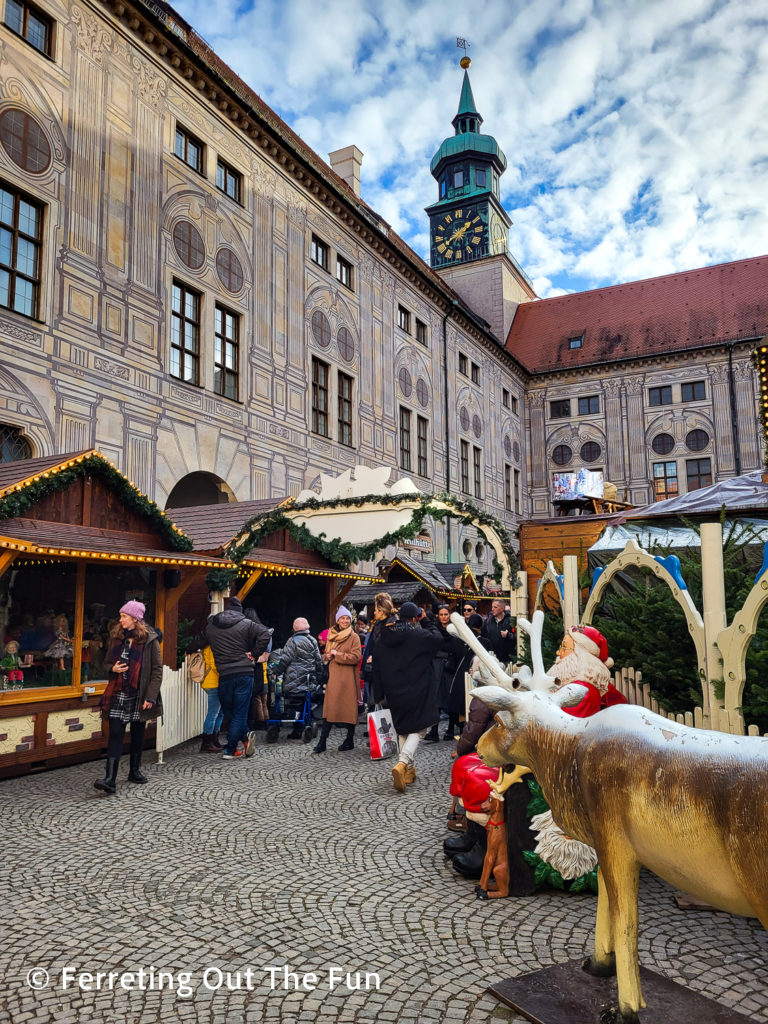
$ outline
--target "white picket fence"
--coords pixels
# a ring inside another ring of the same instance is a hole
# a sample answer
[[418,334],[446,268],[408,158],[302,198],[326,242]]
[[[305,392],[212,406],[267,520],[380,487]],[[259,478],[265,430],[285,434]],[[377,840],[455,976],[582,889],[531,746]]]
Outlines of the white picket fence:
[[189,677],[186,663],[179,669],[175,671],[164,665],[162,687],[163,716],[158,722],[156,744],[158,763],[162,765],[164,752],[201,734],[207,709],[207,698],[200,684],[192,681]]

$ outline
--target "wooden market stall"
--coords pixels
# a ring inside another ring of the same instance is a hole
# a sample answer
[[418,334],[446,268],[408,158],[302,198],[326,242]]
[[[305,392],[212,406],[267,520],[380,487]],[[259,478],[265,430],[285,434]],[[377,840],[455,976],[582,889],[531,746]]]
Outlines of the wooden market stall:
[[371,612],[375,594],[381,590],[388,592],[396,605],[408,600],[429,609],[434,602],[445,603],[451,606],[469,599],[476,603],[481,614],[487,612],[494,597],[501,592],[501,588],[488,581],[490,589],[481,588],[470,566],[465,563],[438,563],[419,560],[401,550],[391,561],[379,564],[385,579],[374,586],[359,582],[350,590],[348,600],[358,608],[367,607]]
[[195,554],[187,536],[95,449],[76,453],[0,464],[0,735],[0,777],[99,757],[107,743],[97,705],[106,683],[102,665],[108,645],[109,628],[116,620],[120,606],[130,599],[141,600],[147,607],[147,621],[163,632],[163,662],[176,666],[176,625],[178,602],[185,591],[212,569],[230,564],[219,558]]

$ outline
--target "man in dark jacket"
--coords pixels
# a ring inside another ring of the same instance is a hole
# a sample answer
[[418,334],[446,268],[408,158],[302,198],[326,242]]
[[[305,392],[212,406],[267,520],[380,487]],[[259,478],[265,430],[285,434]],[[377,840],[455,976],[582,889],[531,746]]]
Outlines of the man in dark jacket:
[[437,703],[437,682],[432,669],[432,660],[443,642],[443,637],[436,625],[427,619],[423,610],[411,602],[405,602],[400,609],[399,620],[383,627],[376,651],[377,671],[374,676],[374,699],[378,702],[386,698],[398,736],[400,747],[400,758],[392,770],[394,788],[399,792],[405,792],[406,786],[415,780],[414,755],[420,741],[439,715]]
[[248,732],[247,718],[253,684],[254,662],[267,648],[270,638],[270,631],[259,622],[249,620],[244,614],[241,602],[235,597],[225,598],[224,611],[210,617],[202,633],[197,636],[190,651],[210,644],[219,678],[218,693],[224,717],[229,719],[228,739],[222,755],[225,760],[239,756],[238,743],[243,740],[246,758],[252,756],[255,748],[256,732]]
[[[282,690],[285,700],[295,702],[304,696],[305,692],[317,682],[321,675],[323,667],[322,660],[316,639],[310,634],[309,621],[305,618],[299,617],[293,621],[293,634],[284,647],[273,652],[269,660],[270,667],[279,675],[283,675]],[[297,723],[289,735],[288,739],[302,739],[301,723]]]
[[493,600],[490,614],[489,614],[483,626],[481,637],[503,666],[515,658],[515,629],[512,624],[510,615],[505,612],[505,603],[500,600]]

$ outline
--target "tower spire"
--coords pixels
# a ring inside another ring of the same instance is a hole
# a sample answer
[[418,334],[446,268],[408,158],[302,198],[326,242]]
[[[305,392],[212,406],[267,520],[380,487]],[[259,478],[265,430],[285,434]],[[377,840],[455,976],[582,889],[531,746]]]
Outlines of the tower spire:
[[467,69],[465,69],[460,97],[458,110],[452,122],[456,135],[469,131],[479,131],[483,119],[477,110]]

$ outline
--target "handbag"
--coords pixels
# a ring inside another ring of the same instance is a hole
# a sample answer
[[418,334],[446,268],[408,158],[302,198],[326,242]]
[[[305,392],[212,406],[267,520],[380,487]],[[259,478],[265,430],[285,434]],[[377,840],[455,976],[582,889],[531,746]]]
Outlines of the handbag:
[[376,760],[387,758],[398,752],[399,747],[390,710],[381,708],[377,705],[373,712],[367,713],[367,724],[371,759]]

